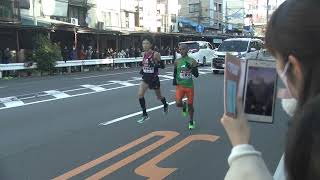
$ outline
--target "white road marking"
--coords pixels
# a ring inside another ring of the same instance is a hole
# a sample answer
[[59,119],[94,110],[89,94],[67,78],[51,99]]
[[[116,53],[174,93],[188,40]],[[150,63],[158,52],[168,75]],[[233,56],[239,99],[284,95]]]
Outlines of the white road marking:
[[82,90],[88,89],[86,88],[83,87],[83,88],[72,89],[64,91],[61,91],[65,93],[70,92]]
[[[105,126],[121,121],[129,119],[129,118],[137,116],[142,114],[142,112],[140,111],[138,112],[137,112],[123,116],[123,117],[118,118],[102,123],[98,124],[101,126]],[[163,107],[163,105],[159,105],[161,106],[152,107],[154,108],[147,109],[147,112],[156,111],[154,110],[162,109]],[[172,102],[167,103],[170,105],[173,105],[177,103],[174,101]],[[182,99],[185,100],[186,100],[186,98]]]
[[92,90],[97,92],[101,92],[106,90],[106,89],[96,85],[81,85],[81,86]]
[[133,77],[131,78],[135,81],[138,80],[142,80],[142,77]]
[[8,88],[8,86],[3,86],[1,87],[0,88],[1,89]]
[[[105,77],[117,75],[126,74],[138,73],[141,71],[132,71],[128,72],[117,73],[109,74],[105,74],[101,75],[89,76],[74,78],[73,79],[77,80],[86,79],[100,77]],[[168,67],[165,69],[173,69],[173,67]]]
[[[5,107],[0,108],[0,110],[6,109],[23,106],[36,104],[44,102],[56,101],[57,100],[65,98],[78,97],[78,96],[94,94],[96,93],[108,91],[125,88],[129,87],[138,86],[139,84],[128,83],[134,81],[141,80],[141,78],[137,77],[133,77],[133,79],[132,80],[124,81],[120,81],[126,83],[124,86],[116,87],[107,89],[105,88],[100,87],[102,86],[111,85],[117,83],[110,83],[98,85],[82,85],[83,88],[80,88],[62,91],[57,90],[53,90],[45,91],[46,92],[58,91],[59,93],[59,97],[61,98],[55,98],[37,101],[26,103],[20,100],[30,99],[44,96],[48,96],[50,94],[43,94],[35,95],[31,97],[28,97],[19,99],[16,97],[10,97],[0,98],[0,103],[4,103]],[[83,93],[79,94],[71,95],[65,93],[69,92],[83,90],[87,89],[87,88],[91,89],[92,87],[94,91],[92,92]],[[167,79],[164,79],[160,80],[161,82],[166,81],[173,79],[173,77],[172,76],[160,75],[161,76]],[[125,74],[123,73],[116,73],[119,74]],[[126,72],[129,73],[134,73],[132,72]],[[167,68],[170,69],[172,68]],[[115,75],[117,74],[112,74]]]
[[[8,106],[0,108],[0,110],[8,109],[11,108],[24,106],[36,104],[46,102],[55,101],[60,99],[54,98],[53,99],[49,99],[38,101],[28,103],[18,104],[15,105],[11,107],[6,107]],[[75,97],[86,95],[95,94],[101,92],[114,90],[119,89],[127,88],[129,86],[121,86],[119,87],[118,87],[106,89],[103,91],[95,91],[84,93],[74,95],[70,95],[70,97],[68,98]],[[168,79],[164,79],[166,80],[159,80],[162,81],[168,81]],[[135,85],[136,86],[139,84]],[[1,103],[1,98],[0,101]],[[4,99],[3,97],[2,99]]]
[[63,92],[55,90],[51,90],[49,91],[43,91],[46,93],[51,96],[53,96],[57,98],[57,99],[61,99],[70,97],[71,96]]
[[0,98],[0,102],[2,102],[6,107],[11,108],[9,107],[14,107],[24,105],[24,102],[17,98],[18,97],[13,96],[12,97]]
[[110,82],[122,85],[126,86],[130,87],[128,86],[134,86],[139,84],[128,83],[130,82],[127,81],[108,81]]
[[211,72],[213,70],[209,69],[200,69],[198,70],[205,71],[210,71]]
[[117,75],[126,74],[136,73],[140,71],[132,71],[130,72],[124,72],[120,73],[106,74],[102,75],[88,76],[84,77],[74,78],[73,79],[77,80],[86,79],[100,77],[104,77]]
[[174,79],[173,76],[163,75],[159,75],[159,77],[161,77],[169,79]]
[[199,74],[209,74],[207,72],[203,72],[199,71]]

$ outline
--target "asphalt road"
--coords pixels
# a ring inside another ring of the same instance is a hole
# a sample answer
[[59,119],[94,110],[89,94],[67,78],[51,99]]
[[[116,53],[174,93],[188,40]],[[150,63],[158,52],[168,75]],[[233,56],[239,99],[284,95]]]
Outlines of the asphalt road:
[[[169,114],[165,116],[159,102],[152,91],[148,91],[146,98],[150,119],[142,124],[136,122],[140,116],[140,108],[137,97],[137,93],[140,76],[137,69],[131,69],[102,72],[85,73],[48,77],[31,78],[0,82],[0,180],[29,180],[60,179],[128,179],[132,180],[145,179],[171,179],[192,180],[205,179],[222,180],[228,169],[227,158],[231,149],[226,133],[219,121],[223,111],[223,75],[215,75],[206,68],[202,68],[200,77],[195,80],[195,117],[197,128],[191,131],[187,129],[187,119],[181,116],[181,112],[175,107],[174,101],[175,89],[170,78],[173,69],[169,67],[162,71],[161,86],[164,95],[171,104]],[[262,152],[267,165],[271,172],[275,171],[283,151],[285,134],[287,127],[287,117],[277,101],[274,124],[251,123],[252,129],[252,142],[258,150]]]

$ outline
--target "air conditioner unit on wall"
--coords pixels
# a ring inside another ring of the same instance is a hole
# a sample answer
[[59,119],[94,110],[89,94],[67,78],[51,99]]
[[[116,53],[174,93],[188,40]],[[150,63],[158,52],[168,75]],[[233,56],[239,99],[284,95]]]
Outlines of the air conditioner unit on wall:
[[76,18],[71,18],[71,24],[76,25],[80,25],[78,23],[78,19]]

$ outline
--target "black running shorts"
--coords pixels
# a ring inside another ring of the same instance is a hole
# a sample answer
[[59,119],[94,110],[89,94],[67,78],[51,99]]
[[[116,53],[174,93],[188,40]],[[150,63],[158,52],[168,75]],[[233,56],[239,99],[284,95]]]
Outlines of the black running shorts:
[[160,89],[160,81],[158,76],[145,76],[144,78],[143,76],[143,81],[147,84],[149,85],[149,89],[155,89],[153,90]]

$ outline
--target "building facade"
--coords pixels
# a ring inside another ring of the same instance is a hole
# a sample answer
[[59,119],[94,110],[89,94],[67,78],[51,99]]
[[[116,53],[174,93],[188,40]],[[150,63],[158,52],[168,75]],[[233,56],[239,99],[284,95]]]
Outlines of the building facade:
[[178,0],[136,0],[136,8],[137,12],[136,25],[136,30],[138,31],[159,32],[166,33],[173,32],[177,23],[178,9]]
[[241,32],[243,28],[244,23],[245,11],[245,0],[224,0],[224,8],[225,6],[223,13],[224,11],[225,30],[227,32]]
[[214,31],[218,31],[222,29],[223,23],[223,1],[221,0],[179,0],[179,6],[180,4],[179,13],[179,19],[182,25],[190,26],[194,28],[198,25],[204,26],[206,31],[207,30]]

